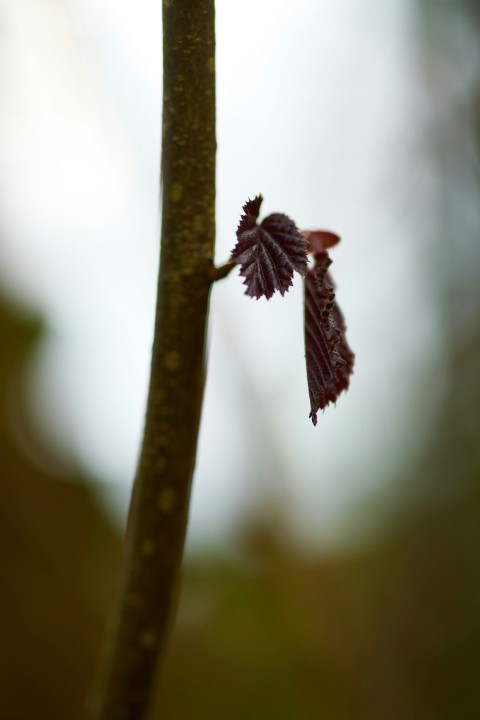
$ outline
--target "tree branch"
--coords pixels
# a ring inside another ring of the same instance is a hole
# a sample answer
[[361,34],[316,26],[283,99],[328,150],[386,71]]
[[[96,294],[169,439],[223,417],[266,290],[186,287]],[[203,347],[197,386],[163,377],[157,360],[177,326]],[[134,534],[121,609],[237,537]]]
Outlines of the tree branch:
[[162,159],[163,195],[161,254],[154,339],[144,435],[128,518],[122,580],[104,671],[88,717],[97,720],[139,720],[145,717],[151,697],[157,663],[163,652],[174,608],[178,575],[184,545],[191,481],[194,466],[205,376],[204,352],[215,230],[215,71],[214,0],[163,0],[163,33],[164,77]]

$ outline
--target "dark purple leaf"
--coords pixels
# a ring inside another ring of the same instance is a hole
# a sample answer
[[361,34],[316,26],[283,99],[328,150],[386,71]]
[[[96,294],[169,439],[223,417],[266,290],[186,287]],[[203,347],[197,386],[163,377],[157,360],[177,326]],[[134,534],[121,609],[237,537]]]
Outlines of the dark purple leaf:
[[286,215],[279,213],[270,214],[259,225],[257,221],[263,197],[259,195],[252,200],[247,201],[243,207],[244,213],[241,217],[237,231],[237,242],[230,259],[241,266],[240,273],[245,279],[244,283],[247,287],[246,294],[257,299],[264,295],[268,300],[277,289],[283,295],[291,287],[294,270],[305,277],[307,269],[306,241],[293,221]]
[[348,345],[345,335],[345,320],[335,300],[334,283],[328,271],[331,261],[326,250],[315,252],[315,262],[313,267],[308,270],[305,280],[305,342],[307,377],[311,408],[310,417],[316,426],[318,410],[323,409],[331,402],[335,403],[340,393],[348,388],[354,361],[354,356]]

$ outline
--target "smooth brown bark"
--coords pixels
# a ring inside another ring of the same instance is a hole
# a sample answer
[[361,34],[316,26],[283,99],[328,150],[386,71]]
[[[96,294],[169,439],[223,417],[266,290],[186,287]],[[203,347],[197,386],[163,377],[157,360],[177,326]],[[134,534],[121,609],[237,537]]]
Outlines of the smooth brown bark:
[[163,196],[161,254],[153,351],[144,435],[128,519],[121,587],[104,670],[90,708],[89,718],[97,720],[140,720],[146,716],[158,663],[161,659],[175,607],[176,590],[185,537],[192,474],[194,467],[205,376],[204,351],[215,232],[215,67],[214,0],[163,0],[164,81],[162,159]]

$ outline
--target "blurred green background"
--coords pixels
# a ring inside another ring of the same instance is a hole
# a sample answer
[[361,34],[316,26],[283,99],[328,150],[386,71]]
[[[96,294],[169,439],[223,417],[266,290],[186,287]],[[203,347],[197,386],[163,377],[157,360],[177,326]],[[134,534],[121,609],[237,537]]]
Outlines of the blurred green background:
[[[350,504],[337,529],[338,543],[307,543],[294,530],[298,507],[291,503],[292,490],[267,490],[259,507],[243,512],[233,535],[191,545],[187,554],[180,606],[169,657],[160,683],[161,699],[154,717],[164,720],[213,720],[220,718],[263,720],[407,720],[469,720],[480,716],[480,241],[480,76],[477,56],[468,49],[480,46],[480,3],[418,0],[410,4],[408,41],[411,75],[421,79],[418,103],[429,107],[415,152],[428,158],[430,196],[419,198],[414,221],[426,229],[417,255],[434,309],[442,356],[431,362],[428,379],[413,365],[395,379],[399,386],[414,388],[409,425],[398,433],[392,457],[371,456],[371,474],[383,476]],[[112,603],[119,564],[121,527],[107,511],[109,495],[78,457],[58,458],[39,427],[38,418],[50,411],[38,404],[33,418],[27,378],[32,357],[50,330],[34,306],[19,302],[23,292],[6,284],[0,299],[0,572],[0,720],[78,719],[95,667],[107,613]],[[247,369],[241,379],[250,413],[262,417],[263,433],[255,451],[268,455],[261,468],[275,480],[282,476],[281,453],[268,433],[269,409],[259,400]],[[388,296],[407,299],[411,288],[402,280],[371,302],[388,303]],[[436,400],[420,443],[414,439],[432,392]],[[428,325],[417,337],[419,356],[430,351]],[[367,418],[379,400],[374,392],[363,398],[362,412]],[[317,473],[330,472],[324,445],[318,457]],[[414,328],[418,318],[405,300],[406,324]],[[362,356],[350,391],[362,383]],[[352,451],[348,433],[340,439],[345,457]],[[238,403],[239,423],[249,424],[251,417]],[[388,348],[369,363],[390,363]],[[256,482],[254,462],[247,482]],[[0,167],[1,187],[9,179]],[[0,224],[0,234],[9,232],[8,223]],[[383,192],[397,193],[395,182]],[[409,178],[408,157],[402,172]],[[370,13],[380,7],[370,1]],[[348,1],[342,5],[348,19]]]

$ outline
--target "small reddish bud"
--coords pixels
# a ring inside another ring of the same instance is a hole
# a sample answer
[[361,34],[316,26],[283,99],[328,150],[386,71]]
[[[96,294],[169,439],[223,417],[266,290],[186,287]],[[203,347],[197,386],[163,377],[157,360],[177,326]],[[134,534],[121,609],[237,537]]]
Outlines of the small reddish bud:
[[307,243],[307,252],[314,254],[328,249],[334,246],[340,242],[340,236],[332,232],[324,230],[302,230],[301,232]]

